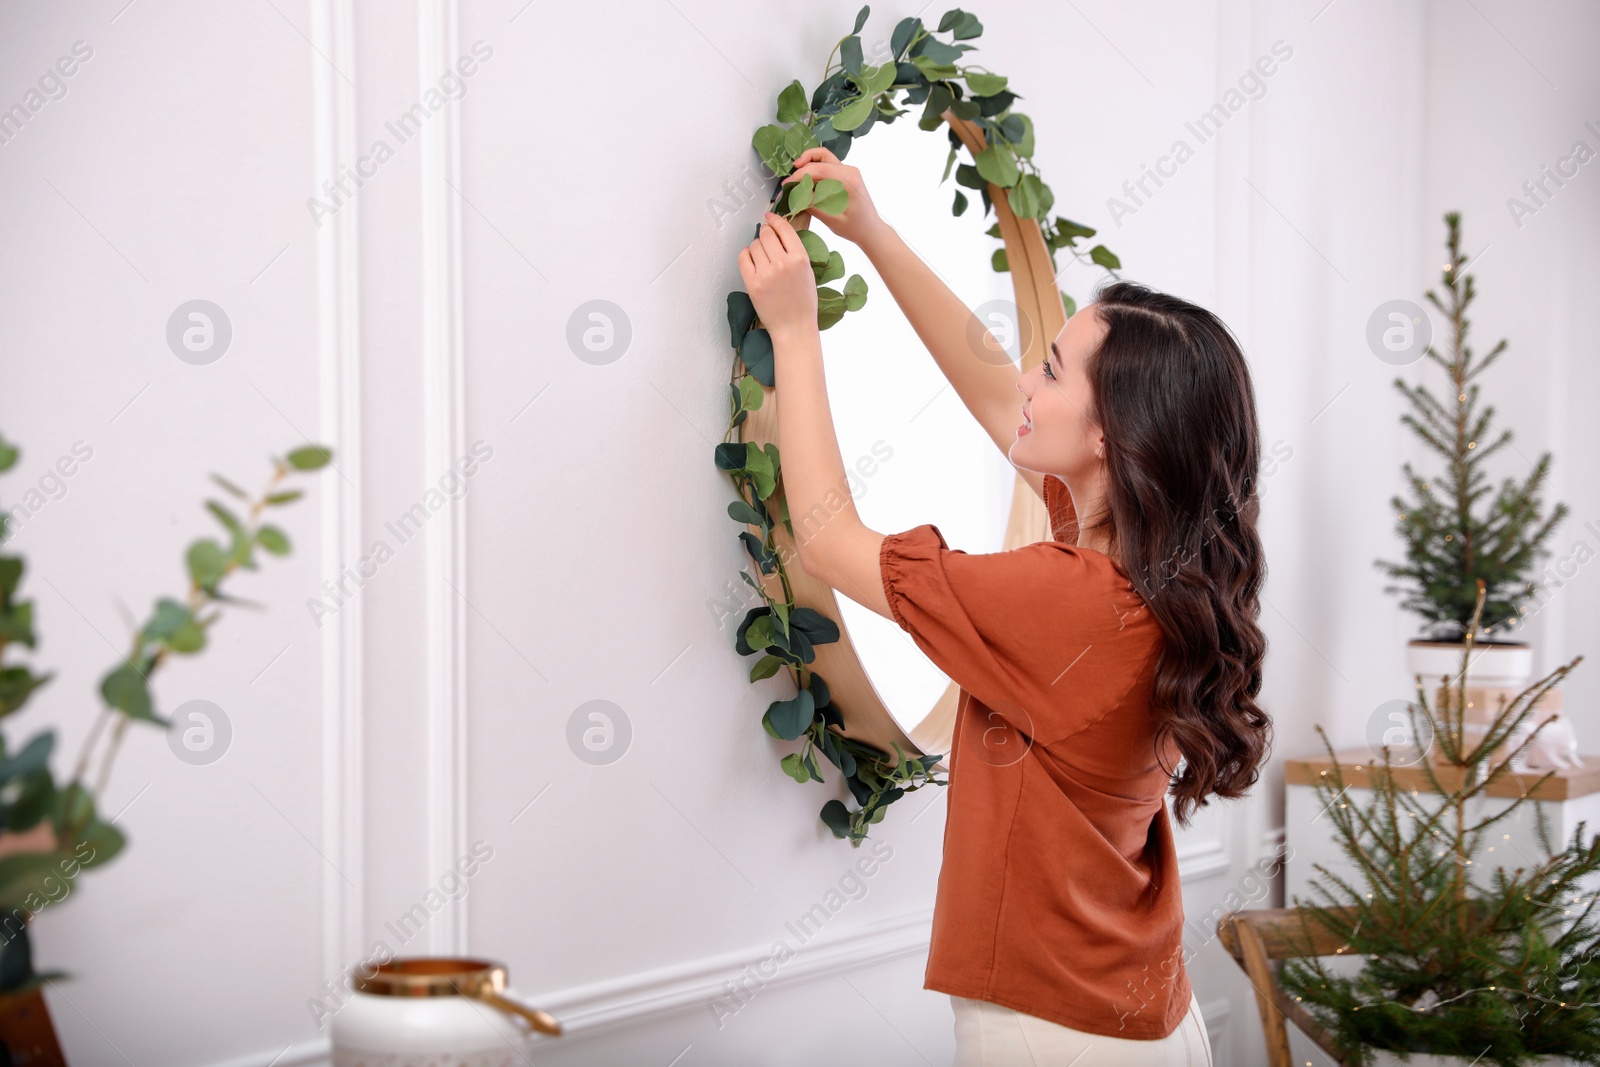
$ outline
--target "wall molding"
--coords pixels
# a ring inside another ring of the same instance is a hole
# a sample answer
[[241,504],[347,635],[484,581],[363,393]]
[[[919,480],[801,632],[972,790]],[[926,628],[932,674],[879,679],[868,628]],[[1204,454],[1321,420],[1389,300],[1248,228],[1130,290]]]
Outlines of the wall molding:
[[[363,726],[364,680],[363,598],[353,597],[321,629],[322,774],[321,823],[322,849],[329,862],[323,870],[322,969],[326,978],[337,979],[360,952],[364,902],[357,886],[364,871]],[[350,203],[318,227],[317,248],[320,435],[334,452],[337,477],[327,481],[321,509],[320,562],[324,579],[338,583],[344,563],[361,557],[361,398],[357,203]],[[339,71],[354,71],[353,0],[312,0],[310,11],[313,45],[336,64],[312,63],[316,186],[338,181],[357,161],[355,90]]]
[[[932,908],[924,908],[845,928],[825,927],[799,948],[770,978],[760,979],[758,966],[773,954],[773,942],[750,945],[740,949],[581,986],[542,993],[514,990],[515,995],[555,1015],[563,1024],[563,1046],[692,1010],[710,1011],[713,1001],[730,1001],[730,989],[742,981],[751,992],[745,1002],[772,990],[799,986],[926,951],[931,934]],[[218,1067],[318,1067],[328,1062],[330,1050],[326,1039],[230,1061]],[[1224,998],[1201,1005],[1216,1062],[1225,1062],[1232,1005]],[[724,1017],[728,1026],[737,1025],[737,1012]],[[792,936],[786,931],[778,936],[793,947]]]
[[773,941],[587,985],[537,994],[519,991],[519,995],[562,1020],[565,1042],[572,1036],[604,1033],[691,1008],[709,1012],[712,1002],[729,998],[729,986],[740,981],[760,980],[755,997],[768,990],[799,985],[867,967],[926,950],[931,936],[932,907],[894,915],[846,928],[824,927],[782,964],[771,978],[759,979],[758,965],[771,956],[775,940],[793,941],[789,933],[776,934]]
[[[450,869],[467,850],[466,565],[465,494],[450,498],[426,528],[427,681],[426,686],[427,758],[427,850],[429,871],[435,875]],[[424,465],[428,481],[441,476],[465,453],[463,305],[461,250],[459,129],[456,108],[446,107],[420,129],[421,195],[422,356],[424,380]],[[421,92],[431,91],[441,72],[454,67],[458,54],[458,14],[455,0],[418,0],[418,79]],[[445,907],[428,927],[428,949],[433,954],[459,955],[467,952],[467,901],[465,896]]]

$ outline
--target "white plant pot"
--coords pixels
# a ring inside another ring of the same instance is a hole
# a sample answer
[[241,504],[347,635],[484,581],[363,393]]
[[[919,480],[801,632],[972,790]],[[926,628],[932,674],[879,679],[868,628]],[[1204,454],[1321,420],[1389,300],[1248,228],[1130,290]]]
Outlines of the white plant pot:
[[[1466,685],[1520,689],[1525,686],[1532,674],[1533,658],[1531,646],[1525,643],[1486,644],[1475,643],[1467,671]],[[1457,642],[1438,642],[1414,640],[1407,644],[1407,671],[1412,675],[1420,674],[1431,690],[1442,676],[1450,677],[1453,685],[1459,683],[1455,677],[1461,668],[1464,644]]]

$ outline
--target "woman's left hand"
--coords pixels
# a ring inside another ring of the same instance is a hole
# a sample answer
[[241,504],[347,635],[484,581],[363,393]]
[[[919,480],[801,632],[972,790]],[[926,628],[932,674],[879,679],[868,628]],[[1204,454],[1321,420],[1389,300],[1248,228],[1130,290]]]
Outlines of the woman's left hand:
[[771,333],[788,332],[807,327],[816,328],[818,311],[816,283],[808,255],[794,226],[782,216],[767,211],[759,236],[740,252],[739,265],[746,289],[762,325]]

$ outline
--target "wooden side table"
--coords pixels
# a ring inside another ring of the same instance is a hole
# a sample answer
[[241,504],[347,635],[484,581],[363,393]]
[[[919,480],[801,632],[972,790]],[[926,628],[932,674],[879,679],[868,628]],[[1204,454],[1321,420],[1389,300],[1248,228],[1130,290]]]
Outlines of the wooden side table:
[[[1476,868],[1485,880],[1497,865],[1511,869],[1534,866],[1550,855],[1539,844],[1536,809],[1545,812],[1551,844],[1559,851],[1569,844],[1579,823],[1585,823],[1585,842],[1600,831],[1600,755],[1582,756],[1583,767],[1555,772],[1517,813],[1489,831],[1488,843],[1493,849]],[[1332,761],[1325,754],[1285,762],[1285,842],[1289,849],[1285,869],[1285,903],[1291,906],[1297,893],[1305,903],[1325,903],[1308,891],[1311,882],[1322,878],[1313,865],[1318,863],[1359,886],[1357,871],[1339,847],[1331,819],[1313,785],[1331,769]],[[1366,804],[1372,799],[1368,766],[1380,757],[1363,747],[1337,751],[1338,760],[1351,802]],[[1505,809],[1543,775],[1525,772],[1506,774],[1491,785],[1482,801],[1479,818]],[[1396,768],[1397,782],[1421,792],[1433,789],[1421,767]],[[1452,768],[1434,768],[1442,784],[1453,789],[1460,777]]]

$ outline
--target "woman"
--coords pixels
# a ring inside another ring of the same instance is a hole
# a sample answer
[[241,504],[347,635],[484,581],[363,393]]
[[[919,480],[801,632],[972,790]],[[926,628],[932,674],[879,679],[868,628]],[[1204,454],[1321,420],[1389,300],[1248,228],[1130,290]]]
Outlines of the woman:
[[952,996],[958,1064],[1210,1065],[1209,1044],[1184,964],[1180,886],[1166,795],[1181,826],[1211,797],[1240,798],[1254,783],[1269,745],[1270,719],[1256,703],[1266,642],[1256,622],[1265,561],[1256,529],[1259,450],[1252,385],[1244,357],[1223,323],[1199,307],[1127,282],[1109,286],[1062,328],[1043,364],[1025,373],[968,347],[972,314],[877,214],[857,170],[816,147],[801,155],[789,180],[837,178],[850,192],[844,213],[815,215],[867,254],[963,401],[1048,508],[1054,539],[1003,552],[973,555],[949,548],[933,524],[885,536],[863,525],[853,506],[822,508],[825,495],[850,497],[825,392],[813,273],[794,226],[774,213],[738,259],[747,291],[774,344],[782,479],[802,568],[867,607],[895,620],[962,689],[949,764],[948,812],[925,986]]

